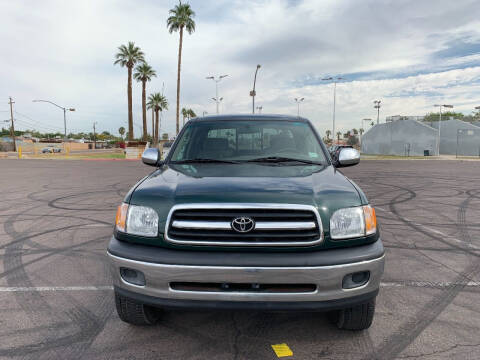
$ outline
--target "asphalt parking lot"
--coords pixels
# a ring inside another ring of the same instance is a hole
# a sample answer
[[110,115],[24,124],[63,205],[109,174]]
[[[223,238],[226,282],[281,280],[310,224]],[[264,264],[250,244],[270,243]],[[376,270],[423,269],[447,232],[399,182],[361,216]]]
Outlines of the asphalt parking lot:
[[0,358],[75,359],[277,359],[271,344],[287,343],[293,353],[292,359],[384,359],[405,358],[428,359],[480,359],[480,162],[432,161],[362,161],[359,166],[345,169],[344,173],[360,185],[376,208],[386,252],[386,267],[373,326],[366,332],[340,331],[330,325],[323,314],[234,312],[165,312],[161,324],[153,327],[134,327],[121,322],[116,314],[105,251],[112,229],[116,208],[129,188],[151,169],[138,162],[120,161],[0,160]]

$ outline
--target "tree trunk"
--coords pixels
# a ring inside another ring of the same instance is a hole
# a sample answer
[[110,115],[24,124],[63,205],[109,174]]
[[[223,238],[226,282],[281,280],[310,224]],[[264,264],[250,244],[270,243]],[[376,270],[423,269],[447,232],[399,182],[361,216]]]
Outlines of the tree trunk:
[[180,125],[179,121],[180,105],[180,84],[181,62],[182,46],[183,38],[183,26],[181,26],[180,29],[179,49],[178,54],[178,59],[177,80],[177,93],[176,114],[176,133],[178,136]]
[[158,135],[159,125],[159,110],[156,110],[155,112],[156,116],[155,129],[155,147],[158,147],[159,133]]
[[155,143],[154,134],[155,134],[154,127],[154,108],[152,108],[152,129],[151,127],[152,131],[151,129],[152,138],[152,142],[153,144]]
[[132,67],[128,67],[128,92],[127,90],[128,96],[128,129],[129,127],[128,134],[128,141],[132,141],[134,137],[133,122],[132,100]]
[[147,141],[147,124],[146,105],[146,81],[142,81],[142,106],[143,126],[143,140],[146,141]]

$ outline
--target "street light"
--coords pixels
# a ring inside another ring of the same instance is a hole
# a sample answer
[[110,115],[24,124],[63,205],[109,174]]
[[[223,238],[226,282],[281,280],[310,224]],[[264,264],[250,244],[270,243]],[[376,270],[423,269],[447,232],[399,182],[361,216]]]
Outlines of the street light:
[[256,93],[255,89],[257,73],[261,66],[259,63],[256,68],[253,85],[253,89],[250,93],[250,96],[252,96],[252,112],[254,115],[255,111],[255,99]]
[[297,104],[297,117],[299,117],[299,113],[300,103],[304,101],[304,100],[303,96],[302,98],[296,98],[294,99]]
[[332,133],[334,138],[335,136],[335,121],[336,103],[336,85],[339,80],[344,80],[345,78],[340,77],[336,76],[338,77],[332,77],[324,78],[321,80],[326,81],[332,81],[333,79],[334,85],[334,93],[333,112],[333,126]]
[[440,104],[435,104],[434,107],[439,107],[440,116],[439,117],[439,131],[438,135],[437,152],[437,156],[441,155],[440,154],[440,148],[441,134],[441,130],[442,112],[442,107],[447,108],[453,108],[453,105],[448,105],[444,104],[438,105]]
[[381,100],[375,100],[373,101],[375,105],[374,106],[375,109],[377,109],[377,124],[379,124],[379,112],[381,105],[380,106]]
[[44,102],[49,103],[63,110],[64,116],[64,143],[65,143],[67,139],[66,120],[66,112],[67,110],[72,112],[76,110],[73,108],[66,108],[58,105],[50,101],[46,100],[32,100],[32,102]]
[[[216,102],[216,113],[219,114],[219,102],[224,98],[219,98],[218,91],[218,83],[224,78],[228,76],[228,74],[219,76],[216,78],[213,76],[206,77],[206,79],[210,79],[214,81],[216,86],[216,96],[217,97],[213,98]],[[216,99],[219,99],[217,102],[217,100]]]

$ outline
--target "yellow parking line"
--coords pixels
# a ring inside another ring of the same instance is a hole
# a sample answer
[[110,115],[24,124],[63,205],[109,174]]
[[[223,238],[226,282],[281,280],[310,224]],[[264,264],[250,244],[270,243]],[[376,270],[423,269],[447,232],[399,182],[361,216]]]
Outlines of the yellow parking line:
[[279,344],[271,345],[271,346],[278,358],[282,357],[293,356],[293,352],[292,351],[286,343],[281,343],[283,344]]

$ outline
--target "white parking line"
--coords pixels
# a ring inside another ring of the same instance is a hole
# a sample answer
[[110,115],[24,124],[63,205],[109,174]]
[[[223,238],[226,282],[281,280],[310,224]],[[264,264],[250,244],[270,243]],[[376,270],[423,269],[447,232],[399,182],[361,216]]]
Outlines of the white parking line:
[[0,287],[0,292],[36,292],[57,291],[98,291],[113,290],[113,286],[62,286],[58,287]]

